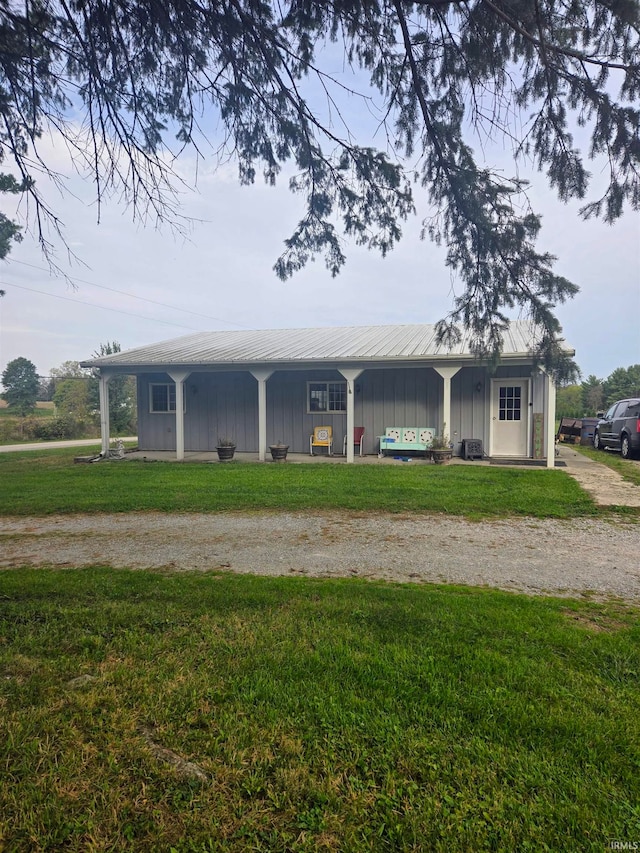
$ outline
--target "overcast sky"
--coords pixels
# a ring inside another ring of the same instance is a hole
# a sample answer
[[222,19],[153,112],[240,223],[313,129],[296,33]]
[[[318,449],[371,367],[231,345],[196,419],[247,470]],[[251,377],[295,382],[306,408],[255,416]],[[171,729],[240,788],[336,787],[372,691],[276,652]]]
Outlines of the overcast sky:
[[[347,263],[342,273],[333,280],[320,259],[284,284],[271,270],[301,212],[300,200],[288,192],[284,178],[275,190],[258,182],[252,187],[239,187],[231,164],[215,171],[200,164],[197,189],[182,196],[184,215],[194,220],[185,240],[165,226],[162,230],[132,224],[130,211],[113,199],[103,207],[98,225],[92,184],[71,173],[63,196],[51,188],[48,199],[62,220],[67,243],[83,263],[68,262],[63,245],[58,244],[58,262],[77,285],[75,290],[62,278],[52,277],[33,234],[29,232],[0,266],[0,286],[7,294],[0,302],[0,370],[20,355],[32,360],[41,376],[68,360],[89,359],[103,341],[118,341],[124,350],[196,331],[435,322],[449,310],[457,286],[444,262],[445,250],[419,238],[420,218],[406,224],[402,242],[387,258],[347,244]],[[534,173],[530,195],[535,210],[544,216],[539,248],[558,256],[557,271],[579,285],[581,293],[571,302],[557,309],[567,342],[576,349],[576,361],[584,374],[605,378],[617,367],[640,363],[640,218],[629,211],[614,227],[578,218],[578,204],[564,205],[546,188],[545,176]],[[58,167],[66,170],[61,145],[54,152]],[[417,201],[423,215],[429,212],[417,189]],[[3,199],[3,209],[13,214],[8,198]]]

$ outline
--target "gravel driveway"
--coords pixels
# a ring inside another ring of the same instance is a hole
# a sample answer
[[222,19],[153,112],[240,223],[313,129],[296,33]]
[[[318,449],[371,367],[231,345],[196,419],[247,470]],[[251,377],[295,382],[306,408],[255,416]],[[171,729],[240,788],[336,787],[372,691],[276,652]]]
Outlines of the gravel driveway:
[[584,519],[562,521],[523,519],[471,522],[451,516],[326,513],[267,513],[179,514],[142,513],[0,519],[0,567],[51,565],[65,567],[97,564],[137,568],[167,568],[174,571],[218,569],[267,575],[302,575],[320,577],[355,577],[403,582],[440,582],[481,585],[536,594],[613,596],[640,603],[640,525],[629,521]]

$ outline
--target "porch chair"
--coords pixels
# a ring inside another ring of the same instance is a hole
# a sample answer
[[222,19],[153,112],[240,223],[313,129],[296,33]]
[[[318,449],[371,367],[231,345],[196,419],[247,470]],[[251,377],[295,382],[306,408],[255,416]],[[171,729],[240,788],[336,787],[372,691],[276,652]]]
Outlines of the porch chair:
[[[363,438],[365,431],[365,427],[354,427],[354,441],[353,439],[354,450],[358,447],[359,455],[363,457]],[[345,435],[343,442],[343,455],[346,455],[347,449],[347,435]]]
[[327,454],[332,456],[333,438],[332,426],[319,426],[314,428],[314,432],[310,437],[310,455],[314,456],[314,447],[323,447],[327,448]]

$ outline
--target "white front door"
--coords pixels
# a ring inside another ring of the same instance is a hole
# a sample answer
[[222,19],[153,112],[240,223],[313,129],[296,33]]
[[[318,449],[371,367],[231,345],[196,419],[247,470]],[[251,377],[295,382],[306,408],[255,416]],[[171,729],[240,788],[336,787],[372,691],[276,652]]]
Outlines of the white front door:
[[529,380],[506,379],[504,380],[493,380],[492,389],[491,456],[512,456],[517,457],[528,456],[529,414]]

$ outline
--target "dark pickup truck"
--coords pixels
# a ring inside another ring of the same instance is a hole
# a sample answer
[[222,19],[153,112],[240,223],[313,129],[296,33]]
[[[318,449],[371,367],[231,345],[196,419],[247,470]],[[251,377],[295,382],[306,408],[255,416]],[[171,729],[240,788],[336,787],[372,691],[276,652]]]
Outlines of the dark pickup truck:
[[624,459],[640,455],[640,398],[632,398],[616,402],[610,408],[605,415],[600,418],[594,432],[593,444],[596,449],[604,449],[609,448],[619,450]]

